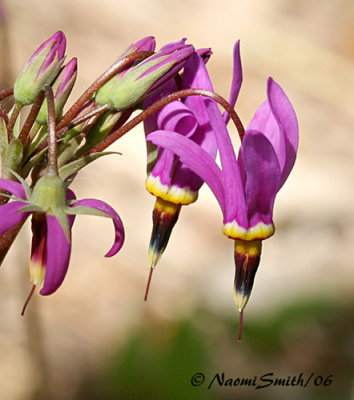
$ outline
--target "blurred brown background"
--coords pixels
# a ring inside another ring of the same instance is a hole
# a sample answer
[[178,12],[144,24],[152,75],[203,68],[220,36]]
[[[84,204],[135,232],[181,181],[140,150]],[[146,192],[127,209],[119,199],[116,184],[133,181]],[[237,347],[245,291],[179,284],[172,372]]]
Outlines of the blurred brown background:
[[[155,272],[148,303],[143,298],[147,276],[146,259],[154,200],[145,190],[145,146],[141,127],[130,133],[112,147],[124,154],[99,160],[82,172],[74,185],[79,198],[101,198],[116,208],[125,223],[127,243],[114,259],[103,259],[112,239],[111,223],[91,216],[78,218],[74,228],[71,265],[66,279],[58,292],[47,298],[36,295],[23,319],[19,315],[29,289],[28,268],[30,235],[27,223],[0,269],[0,400],[54,399],[257,399],[353,399],[353,357],[354,161],[354,3],[350,0],[269,0],[188,0],[171,1],[153,0],[120,1],[108,0],[3,0],[4,14],[1,20],[0,75],[3,86],[9,87],[26,58],[47,38],[59,29],[66,33],[68,57],[79,57],[79,75],[71,102],[132,42],[146,35],[155,35],[158,47],[186,36],[196,48],[211,47],[214,53],[207,65],[216,91],[228,98],[231,81],[233,43],[240,38],[244,78],[237,109],[245,126],[265,97],[266,79],[270,75],[282,86],[293,103],[300,123],[300,149],[295,169],[277,199],[275,209],[276,235],[264,243],[262,259],[251,299],[246,309],[244,339],[241,344],[236,342],[237,316],[233,301],[233,243],[221,234],[221,214],[217,203],[206,187],[202,189],[197,204],[184,208],[166,251]],[[273,371],[278,378],[313,372],[324,377],[333,374],[333,384],[324,388],[270,388],[259,391],[249,388],[193,387],[189,382],[194,372],[205,372],[207,382],[218,371],[232,377],[254,377]]]

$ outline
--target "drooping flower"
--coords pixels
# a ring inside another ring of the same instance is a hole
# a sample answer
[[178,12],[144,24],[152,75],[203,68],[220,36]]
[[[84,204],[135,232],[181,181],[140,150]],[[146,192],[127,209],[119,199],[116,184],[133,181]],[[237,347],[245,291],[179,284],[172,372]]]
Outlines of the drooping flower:
[[254,278],[260,259],[262,241],[274,234],[273,211],[275,196],[286,180],[294,164],[298,146],[298,122],[292,105],[282,89],[273,79],[269,77],[267,88],[267,99],[257,110],[245,133],[237,159],[225,125],[220,121],[214,108],[209,102],[208,107],[210,122],[217,135],[221,164],[221,170],[212,157],[197,144],[185,136],[172,132],[153,132],[146,139],[156,145],[172,151],[179,157],[180,161],[184,163],[207,183],[219,202],[223,215],[223,233],[235,241],[235,259],[236,269],[234,290],[236,306],[241,313],[250,296]]
[[[177,159],[173,151],[155,146],[147,141],[148,159],[148,175],[146,181],[146,189],[157,198],[153,212],[153,228],[149,248],[148,263],[150,267],[150,274],[159,260],[167,245],[172,230],[178,218],[182,205],[188,205],[197,200],[199,190],[203,183],[202,179],[198,176],[185,164]],[[178,101],[171,102],[148,118],[144,123],[146,136],[153,132],[167,133],[175,132],[198,144],[211,158],[215,159],[217,151],[217,143],[206,105],[207,99],[200,96],[191,96]],[[202,56],[207,60],[210,55],[210,49],[203,49],[194,53],[185,64],[180,89],[197,88],[214,91]],[[234,51],[234,78],[231,90],[230,100],[234,107],[242,82],[242,74],[239,49],[239,42],[237,42]],[[145,108],[160,98],[177,90],[176,80],[169,80],[163,87],[148,98],[144,103]],[[214,116],[223,124],[223,118],[215,102],[211,101],[215,110]]]
[[41,90],[43,90],[44,84],[51,84],[59,73],[64,60],[66,45],[66,39],[64,33],[60,31],[58,31],[40,46],[32,55],[25,64],[22,70],[17,77],[14,86],[14,96],[16,101],[21,104],[24,105],[32,104]]
[[23,222],[32,214],[32,247],[30,267],[30,277],[34,286],[43,285],[40,295],[49,295],[55,292],[63,282],[68,268],[71,250],[71,230],[75,216],[79,214],[96,215],[111,218],[115,229],[115,237],[113,245],[105,257],[110,257],[116,254],[122,247],[124,240],[124,230],[122,222],[115,210],[103,201],[92,199],[75,200],[75,196],[70,189],[66,189],[63,181],[55,174],[48,173],[37,182],[32,191],[23,179],[17,176],[21,183],[5,179],[0,179],[0,189],[7,191],[12,195],[10,201],[0,207],[0,235],[18,224]]

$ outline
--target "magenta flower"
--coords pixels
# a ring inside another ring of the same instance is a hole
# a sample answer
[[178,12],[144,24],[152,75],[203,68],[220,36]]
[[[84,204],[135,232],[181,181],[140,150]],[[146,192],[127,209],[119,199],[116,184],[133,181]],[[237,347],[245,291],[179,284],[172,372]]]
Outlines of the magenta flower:
[[[187,205],[197,200],[199,190],[203,183],[202,179],[197,175],[185,164],[177,159],[173,151],[162,148],[157,148],[148,142],[147,146],[148,152],[148,175],[146,181],[146,189],[157,198],[153,213],[153,229],[149,249],[148,263],[151,268],[155,267],[167,245],[172,230],[178,218],[182,205]],[[207,108],[207,103],[211,103],[214,110],[214,117],[219,119],[220,123],[225,123],[215,101],[198,96],[191,96],[178,101],[171,102],[150,117],[145,122],[145,132],[147,136],[152,132],[166,133],[175,132],[187,138],[195,143],[214,160],[217,152],[217,144],[214,130],[212,126]],[[193,53],[185,65],[180,89],[198,88],[213,91],[212,85],[202,55],[206,61],[210,55],[210,49],[203,49]],[[234,107],[242,82],[242,74],[239,49],[239,42],[237,42],[234,51],[234,78],[231,90],[230,100]],[[144,103],[145,108],[160,98],[177,90],[177,85],[174,79],[170,81],[148,98]],[[225,120],[229,117],[225,116]]]
[[214,107],[208,106],[210,122],[217,136],[222,168],[220,169],[211,156],[196,143],[184,136],[174,132],[152,132],[146,139],[157,145],[174,152],[180,160],[203,179],[209,186],[219,202],[223,215],[223,232],[229,237],[235,240],[235,261],[236,265],[235,288],[235,300],[238,310],[242,311],[246,304],[250,295],[261,252],[261,241],[269,237],[274,233],[273,210],[276,195],[286,180],[294,164],[298,146],[298,125],[296,115],[289,100],[279,85],[269,77],[267,91],[268,99],[258,108],[246,132],[237,159],[225,125],[220,119]]
[[55,292],[63,282],[68,268],[71,250],[71,229],[74,221],[75,215],[80,214],[96,215],[111,218],[115,229],[115,238],[112,248],[105,256],[110,257],[116,254],[122,247],[124,240],[124,230],[122,222],[117,213],[107,204],[102,201],[93,199],[87,199],[76,201],[73,192],[69,189],[65,189],[63,182],[58,176],[47,174],[38,181],[32,191],[25,182],[21,179],[22,184],[10,180],[0,179],[0,189],[7,191],[12,195],[9,203],[0,206],[0,235],[20,223],[24,222],[28,216],[32,214],[32,229],[33,235],[30,268],[30,277],[34,286],[43,284],[40,295],[49,295]]
[[38,48],[32,55],[26,63],[17,78],[14,85],[14,96],[17,102],[23,105],[32,104],[39,93],[43,88],[45,84],[51,84],[59,73],[64,60],[66,45],[66,39],[64,33],[60,31],[58,31]]

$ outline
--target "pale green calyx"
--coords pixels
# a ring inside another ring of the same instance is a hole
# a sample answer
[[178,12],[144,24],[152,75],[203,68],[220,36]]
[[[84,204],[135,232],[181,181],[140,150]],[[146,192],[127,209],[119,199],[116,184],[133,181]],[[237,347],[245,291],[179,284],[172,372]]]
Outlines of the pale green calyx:
[[38,180],[38,181],[34,187],[31,197],[31,204],[41,208],[45,212],[47,212],[51,214],[55,214],[57,209],[64,209],[66,206],[66,192],[64,183],[57,175],[51,174],[47,174]]

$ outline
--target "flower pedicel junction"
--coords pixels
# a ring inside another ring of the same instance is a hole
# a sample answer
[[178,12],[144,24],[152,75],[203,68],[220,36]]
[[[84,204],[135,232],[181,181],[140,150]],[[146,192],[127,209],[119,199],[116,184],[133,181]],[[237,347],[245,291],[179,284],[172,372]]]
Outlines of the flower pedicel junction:
[[[234,297],[240,315],[239,336],[241,340],[243,311],[249,299],[261,255],[262,241],[275,233],[272,215],[276,195],[286,180],[294,164],[298,146],[298,123],[293,107],[281,87],[270,77],[267,83],[267,99],[256,111],[246,130],[234,109],[242,83],[242,72],[239,41],[234,46],[231,91],[228,102],[214,91],[206,66],[212,54],[210,49],[196,49],[184,39],[164,46],[155,52],[155,38],[147,37],[129,46],[125,51],[80,97],[65,113],[64,108],[77,77],[77,59],[73,58],[65,64],[66,37],[60,30],[42,44],[25,63],[12,88],[0,91],[0,152],[2,166],[0,184],[0,259],[3,260],[26,219],[31,218],[32,234],[32,247],[29,265],[32,288],[22,310],[23,315],[30,299],[38,285],[41,295],[50,295],[58,289],[64,280],[69,264],[71,249],[71,230],[77,214],[87,214],[110,218],[114,226],[114,244],[105,257],[110,257],[118,253],[124,242],[124,226],[117,212],[103,201],[94,199],[77,200],[70,186],[81,169],[97,159],[113,153],[105,150],[113,143],[143,121],[146,136],[147,154],[147,169],[146,188],[156,199],[153,215],[153,227],[148,253],[149,276],[145,295],[147,299],[153,271],[165,249],[182,207],[196,201],[200,187],[205,183],[210,187],[220,206],[223,217],[223,233],[234,241],[235,268]],[[237,155],[232,145],[227,128],[231,120],[236,127],[241,141]],[[12,109],[7,113],[4,100],[14,99]],[[219,153],[221,167],[215,160]],[[26,119],[20,124],[20,119],[26,113]],[[133,111],[140,112],[132,118]]]

